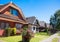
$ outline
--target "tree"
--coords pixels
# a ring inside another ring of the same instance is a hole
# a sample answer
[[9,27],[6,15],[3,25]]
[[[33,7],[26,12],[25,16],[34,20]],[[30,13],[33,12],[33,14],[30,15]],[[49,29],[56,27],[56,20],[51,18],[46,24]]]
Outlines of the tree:
[[57,23],[56,25],[56,29],[60,30],[60,10],[58,10],[54,15],[56,19]]
[[32,36],[32,32],[28,29],[28,25],[23,25],[23,29],[22,36],[22,42],[30,42],[30,40]]
[[58,10],[52,17],[51,15],[50,21],[50,25],[54,26],[53,27],[53,29],[55,29],[60,30],[60,10]]

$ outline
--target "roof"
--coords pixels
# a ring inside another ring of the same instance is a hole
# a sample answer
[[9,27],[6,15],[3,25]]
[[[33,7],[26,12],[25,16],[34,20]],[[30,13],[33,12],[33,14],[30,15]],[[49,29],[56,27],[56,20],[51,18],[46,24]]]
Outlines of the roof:
[[[5,4],[0,4],[0,9],[1,9],[7,5],[11,3],[12,2]],[[17,7],[13,2],[12,4]]]
[[1,9],[10,3],[6,3],[8,4],[0,4],[0,9]]
[[34,16],[30,17],[27,17],[26,20],[28,23],[33,24],[34,24],[34,22],[36,19],[36,17]]
[[38,26],[39,27],[40,26],[39,21],[37,18],[34,24]]
[[39,21],[40,27],[45,27],[45,22],[44,21],[40,21],[40,23]]
[[32,25],[39,26],[39,22],[36,18],[35,16],[30,16],[32,17],[27,17],[26,19],[28,23]]
[[53,28],[52,25],[51,25],[48,23],[46,23],[46,25],[48,29],[52,29]]
[[50,24],[48,23],[46,23],[47,28],[50,28]]
[[26,21],[25,15],[24,17],[22,10],[20,9],[22,8],[18,8],[15,4],[10,2],[10,3],[5,4],[1,5],[0,6],[0,12],[1,12],[5,9],[10,6],[18,10],[24,21]]
[[0,14],[0,20],[2,20],[14,22],[20,22],[18,23],[26,24],[26,22],[20,19],[13,16],[9,16],[5,14]]

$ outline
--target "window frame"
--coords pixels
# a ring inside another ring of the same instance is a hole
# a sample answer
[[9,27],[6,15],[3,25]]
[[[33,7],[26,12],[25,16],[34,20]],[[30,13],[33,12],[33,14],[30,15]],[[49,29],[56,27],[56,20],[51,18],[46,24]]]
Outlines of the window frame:
[[15,9],[11,8],[10,11],[11,14],[15,16],[18,16],[18,11]]
[[[0,29],[3,29],[11,27],[10,26],[8,22],[0,22]],[[8,23],[8,27],[7,25]],[[2,27],[2,25],[3,25],[3,26]]]

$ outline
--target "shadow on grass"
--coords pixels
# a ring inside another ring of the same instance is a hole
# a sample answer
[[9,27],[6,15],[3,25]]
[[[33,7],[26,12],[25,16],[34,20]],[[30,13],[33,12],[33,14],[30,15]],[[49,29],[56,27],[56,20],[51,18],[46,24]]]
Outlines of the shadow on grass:
[[17,42],[21,42],[23,41],[19,41]]

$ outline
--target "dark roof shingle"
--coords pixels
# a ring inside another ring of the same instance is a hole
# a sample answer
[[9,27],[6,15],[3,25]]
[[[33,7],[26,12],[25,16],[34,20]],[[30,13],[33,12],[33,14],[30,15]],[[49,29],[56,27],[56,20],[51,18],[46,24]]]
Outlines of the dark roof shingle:
[[40,27],[45,27],[45,22],[44,21],[40,21],[40,23],[39,21]]
[[31,16],[33,17],[27,17],[26,19],[28,23],[33,24],[36,18],[37,17]]

